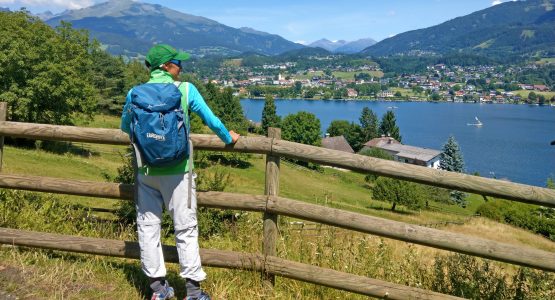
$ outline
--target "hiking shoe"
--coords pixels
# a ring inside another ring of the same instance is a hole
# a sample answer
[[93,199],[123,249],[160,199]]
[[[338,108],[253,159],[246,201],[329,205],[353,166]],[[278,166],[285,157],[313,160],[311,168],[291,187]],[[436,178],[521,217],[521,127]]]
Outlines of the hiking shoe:
[[210,296],[206,293],[203,291],[201,291],[201,293],[199,297],[196,297],[188,296],[183,300],[211,300]]
[[175,295],[174,290],[170,285],[166,283],[163,291],[153,293],[152,296],[151,300],[164,300],[174,298]]

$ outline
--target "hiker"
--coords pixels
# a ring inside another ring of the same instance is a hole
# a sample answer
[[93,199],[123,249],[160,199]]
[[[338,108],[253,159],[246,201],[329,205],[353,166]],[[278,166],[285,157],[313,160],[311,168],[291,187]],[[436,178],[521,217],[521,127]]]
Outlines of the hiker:
[[[137,170],[135,195],[138,233],[142,270],[150,279],[150,286],[153,292],[152,300],[170,299],[175,296],[174,290],[165,279],[166,273],[160,238],[163,204],[174,222],[176,244],[180,267],[180,277],[184,278],[187,291],[186,300],[210,300],[210,296],[200,289],[200,282],[206,279],[206,274],[202,269],[199,251],[198,237],[196,188],[194,180],[196,176],[192,171],[193,164],[191,148],[177,151],[178,161],[166,160],[158,166],[153,166],[157,162],[152,160],[150,152],[168,150],[163,147],[151,146],[151,142],[167,142],[166,136],[157,133],[138,134],[139,131],[152,126],[171,126],[163,122],[169,120],[180,123],[174,125],[177,130],[188,130],[190,121],[188,111],[194,112],[200,116],[206,125],[226,144],[236,143],[240,135],[228,130],[209,108],[194,85],[186,82],[178,82],[182,62],[189,58],[189,54],[177,51],[169,45],[159,44],[151,47],[144,62],[150,71],[150,80],[145,84],[134,87],[128,93],[121,120],[121,129],[130,135],[135,151],[137,163]],[[160,104],[148,103],[148,109],[138,110],[142,103],[164,99],[169,103],[173,100],[179,109],[168,110],[167,115],[156,113],[155,117],[161,120],[147,123],[138,121],[141,116],[151,113],[150,108],[155,109]],[[144,96],[159,90],[153,97]],[[178,134],[180,140],[183,135]]]

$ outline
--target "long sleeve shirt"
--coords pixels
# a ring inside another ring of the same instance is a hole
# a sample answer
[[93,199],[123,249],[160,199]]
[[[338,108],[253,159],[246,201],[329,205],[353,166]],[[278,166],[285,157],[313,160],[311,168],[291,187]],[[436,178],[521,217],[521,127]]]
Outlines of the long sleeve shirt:
[[[185,111],[189,110],[199,115],[204,122],[224,143],[229,144],[233,141],[229,132],[219,118],[217,118],[207,105],[205,101],[195,86],[190,83],[184,82],[178,87],[182,94],[182,106]],[[189,168],[188,157],[181,162],[172,167],[152,167],[144,166],[138,170],[145,175],[157,176],[158,175],[169,175],[182,174],[188,172]],[[121,130],[130,134],[131,116],[131,95],[132,89],[127,95],[126,102],[124,106],[121,121]],[[174,81],[171,75],[167,72],[160,70],[151,71],[150,80],[146,83],[173,83]]]

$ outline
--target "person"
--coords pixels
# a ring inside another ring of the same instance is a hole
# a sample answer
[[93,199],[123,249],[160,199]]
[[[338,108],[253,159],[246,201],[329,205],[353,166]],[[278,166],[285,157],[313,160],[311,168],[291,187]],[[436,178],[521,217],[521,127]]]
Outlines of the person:
[[[210,296],[200,289],[200,282],[206,279],[206,274],[202,269],[199,251],[198,237],[196,192],[194,183],[195,175],[188,177],[187,173],[192,170],[193,162],[187,157],[174,165],[166,167],[137,166],[136,193],[137,225],[142,270],[149,278],[152,291],[152,300],[160,300],[173,298],[175,294],[165,277],[166,273],[160,238],[163,204],[174,221],[176,247],[179,257],[180,271],[180,277],[184,278],[187,292],[186,300],[194,299],[209,300]],[[164,44],[157,44],[150,49],[145,60],[145,64],[150,70],[150,80],[146,83],[165,83],[172,84],[177,81],[182,67],[181,63],[189,58],[189,54],[177,51],[171,46]],[[236,143],[240,135],[228,130],[209,108],[195,86],[187,82],[176,85],[182,96],[181,100],[184,112],[191,111],[199,115],[207,126],[226,144]],[[121,129],[130,135],[132,114],[131,96],[133,88],[128,93],[121,120]],[[187,204],[190,190],[191,202]],[[190,177],[192,182],[189,187]]]

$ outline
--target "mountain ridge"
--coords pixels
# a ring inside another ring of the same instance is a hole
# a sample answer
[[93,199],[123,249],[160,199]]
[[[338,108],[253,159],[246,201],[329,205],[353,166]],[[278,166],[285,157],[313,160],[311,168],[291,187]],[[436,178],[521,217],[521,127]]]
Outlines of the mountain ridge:
[[353,41],[339,40],[335,41],[331,41],[325,38],[321,39],[313,42],[307,45],[310,47],[317,48],[319,47],[331,52],[351,54],[359,52],[368,47],[376,43],[376,41],[370,38],[364,38]]
[[126,0],[113,0],[77,10],[70,10],[46,20],[49,25],[56,26],[62,21],[71,22],[75,28],[81,28],[89,30],[91,36],[98,39],[113,54],[121,54],[131,56],[139,56],[144,53],[155,43],[167,43],[198,56],[214,54],[223,55],[233,55],[250,51],[273,55],[306,47],[287,40],[278,35],[263,32],[244,28],[237,29],[207,18],[177,11],[158,4],[151,4]]
[[[363,50],[362,53],[377,56],[401,54],[411,54],[411,52],[443,54],[454,52],[464,52],[501,57],[505,55],[533,55],[538,51],[549,51],[549,47],[555,46],[555,23],[553,15],[554,0],[530,0],[503,3],[426,28],[408,31],[382,41]],[[536,22],[543,18],[543,22]]]

